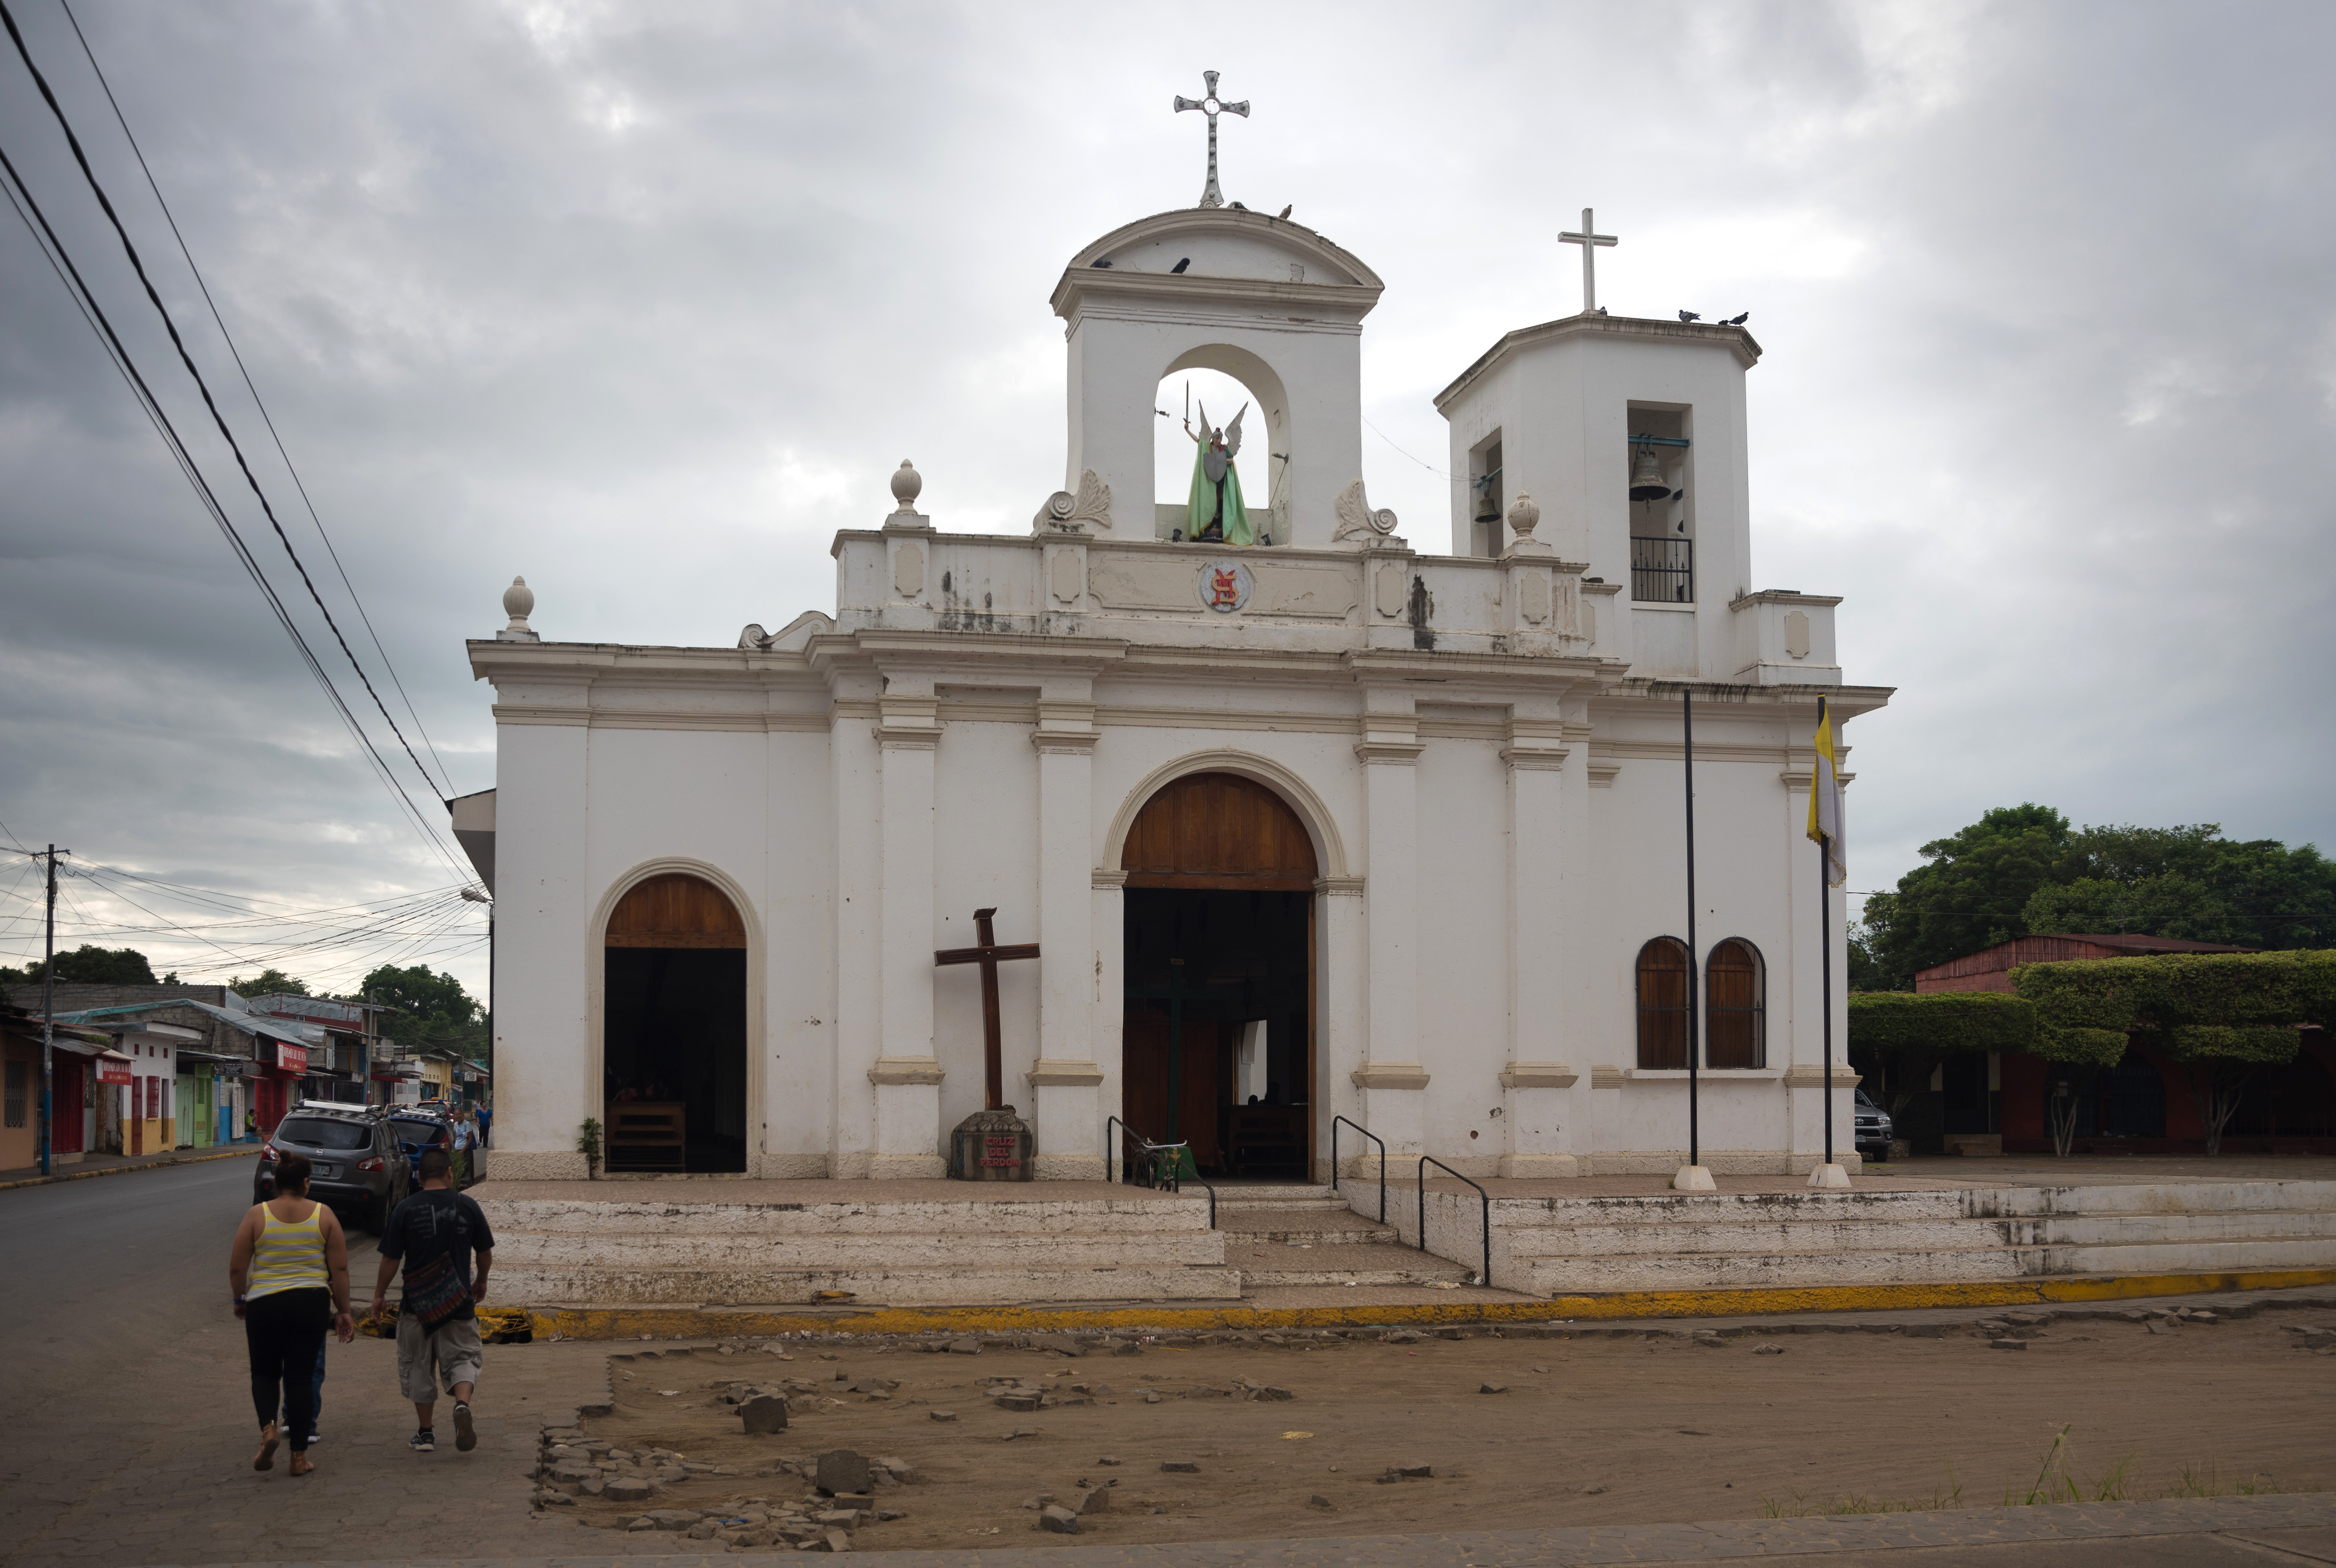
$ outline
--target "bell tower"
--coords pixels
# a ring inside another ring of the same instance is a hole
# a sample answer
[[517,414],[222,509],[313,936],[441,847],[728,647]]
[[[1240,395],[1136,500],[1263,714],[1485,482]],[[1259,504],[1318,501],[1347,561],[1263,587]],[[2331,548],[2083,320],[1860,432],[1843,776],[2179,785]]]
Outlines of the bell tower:
[[1161,378],[1187,368],[1214,368],[1253,389],[1260,405],[1248,415],[1243,466],[1260,445],[1269,483],[1248,500],[1253,521],[1270,515],[1270,534],[1277,545],[1330,546],[1338,496],[1361,478],[1359,363],[1361,324],[1384,290],[1382,280],[1358,259],[1302,225],[1235,207],[1184,209],[1142,219],[1100,239],[1073,257],[1053,295],[1052,307],[1065,321],[1068,350],[1066,492],[1082,496],[1089,472],[1110,492],[1109,521],[1082,515],[1083,525],[1124,540],[1165,537],[1154,510],[1153,431],[1155,394]]

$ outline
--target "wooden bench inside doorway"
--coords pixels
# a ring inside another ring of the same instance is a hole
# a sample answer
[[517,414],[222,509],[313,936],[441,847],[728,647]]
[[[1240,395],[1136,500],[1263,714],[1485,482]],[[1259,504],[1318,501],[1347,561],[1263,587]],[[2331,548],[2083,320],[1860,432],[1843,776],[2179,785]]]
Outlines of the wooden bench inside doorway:
[[606,1164],[609,1172],[683,1172],[686,1168],[686,1108],[681,1102],[611,1102],[606,1109]]

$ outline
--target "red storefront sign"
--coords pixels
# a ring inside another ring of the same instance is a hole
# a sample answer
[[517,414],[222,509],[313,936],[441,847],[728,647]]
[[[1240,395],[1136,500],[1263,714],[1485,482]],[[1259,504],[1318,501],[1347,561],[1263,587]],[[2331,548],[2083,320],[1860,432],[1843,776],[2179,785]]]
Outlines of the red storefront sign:
[[101,1057],[96,1063],[99,1081],[104,1084],[127,1086],[133,1082],[131,1067],[127,1058],[117,1060]]
[[302,1074],[307,1070],[307,1058],[305,1047],[278,1041],[277,1048],[277,1066],[282,1071],[293,1074]]

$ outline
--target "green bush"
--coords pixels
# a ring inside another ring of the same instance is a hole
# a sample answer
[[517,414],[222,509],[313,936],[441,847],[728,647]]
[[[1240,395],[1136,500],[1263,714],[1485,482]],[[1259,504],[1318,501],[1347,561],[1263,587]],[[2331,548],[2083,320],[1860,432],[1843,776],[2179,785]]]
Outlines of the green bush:
[[2146,968],[2157,961],[2154,959],[2125,959],[2016,965],[2009,973],[2016,993],[2036,1003],[2041,1025],[2048,1028],[2124,1032],[2135,1026],[2137,994],[2146,979]]
[[2148,1036],[2149,1041],[2175,1061],[2187,1064],[2214,1060],[2263,1065],[2282,1065],[2293,1060],[2300,1049],[2301,1034],[2292,1027],[2255,1026],[2188,1025]]
[[1849,1046],[1854,1048],[1895,1055],[1939,1055],[1965,1052],[2016,1052],[2030,1049],[2038,1028],[2036,1005],[2019,996],[1984,992],[1932,993],[1883,992],[1853,994],[1848,999]]
[[2044,1022],[2067,1027],[2131,1028],[2138,1025],[2168,1030],[2188,1025],[2286,1025],[2308,1020],[2328,1027],[2336,1012],[2336,951],[2306,950],[2244,954],[2180,954],[2024,965],[2010,971],[2016,992],[2037,1002]]
[[2039,1027],[2033,1051],[2040,1059],[2058,1064],[2089,1068],[2113,1066],[2124,1057],[2130,1038],[2124,1030],[2079,1027],[2068,1027],[2045,1023]]

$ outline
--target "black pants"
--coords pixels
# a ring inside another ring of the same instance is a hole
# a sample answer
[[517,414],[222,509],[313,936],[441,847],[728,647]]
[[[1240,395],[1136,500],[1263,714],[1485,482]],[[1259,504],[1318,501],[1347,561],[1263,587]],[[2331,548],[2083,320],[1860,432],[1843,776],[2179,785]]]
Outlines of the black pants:
[[274,1421],[280,1407],[289,1417],[288,1438],[293,1453],[304,1452],[316,1420],[315,1371],[330,1326],[330,1290],[323,1286],[269,1294],[249,1300],[244,1310],[253,1400],[262,1427]]

